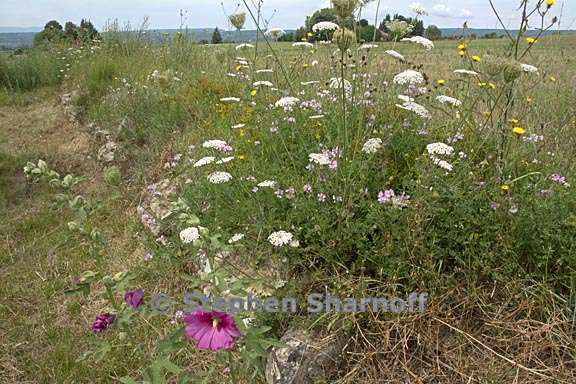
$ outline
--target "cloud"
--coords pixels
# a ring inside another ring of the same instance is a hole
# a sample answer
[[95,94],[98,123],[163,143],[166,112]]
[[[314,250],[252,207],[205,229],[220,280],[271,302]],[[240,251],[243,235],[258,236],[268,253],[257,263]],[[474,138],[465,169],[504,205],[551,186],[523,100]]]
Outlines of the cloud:
[[465,8],[462,8],[460,12],[461,17],[467,18],[471,18],[473,15],[473,13],[469,10]]
[[436,16],[443,17],[450,17],[452,14],[451,8],[444,4],[438,4],[434,5],[432,9],[432,14]]

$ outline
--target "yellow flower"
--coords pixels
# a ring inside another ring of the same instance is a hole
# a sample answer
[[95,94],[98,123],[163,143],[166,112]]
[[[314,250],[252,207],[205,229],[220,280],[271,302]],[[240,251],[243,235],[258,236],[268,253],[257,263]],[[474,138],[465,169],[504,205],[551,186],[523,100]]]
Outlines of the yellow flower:
[[490,117],[492,113],[489,111],[485,111],[481,113],[483,114],[483,115],[487,117]]
[[239,160],[245,160],[245,155],[240,155],[238,156]]
[[487,85],[491,88],[494,89],[496,89],[496,84],[495,84],[491,82]]
[[460,50],[458,54],[459,54],[460,57],[464,57],[465,55],[466,54],[464,50]]
[[310,66],[309,65],[308,63],[304,63],[303,66],[304,69],[306,69]]
[[556,80],[557,79],[553,76],[551,76],[549,77],[550,81],[555,82]]
[[533,101],[533,98],[529,96],[526,98],[526,100],[529,104],[530,103]]
[[519,120],[515,118],[513,118],[508,121],[513,124],[518,124],[519,122]]
[[483,87],[487,86],[487,83],[485,82],[479,82],[478,85],[479,87]]
[[476,62],[480,62],[481,61],[481,57],[476,55],[474,56],[472,56],[471,59]]
[[458,44],[458,49],[462,51],[465,51],[466,49],[466,45],[464,44],[460,44],[459,46]]
[[446,80],[440,79],[438,81],[437,79],[437,84],[440,86],[444,86],[446,82],[444,81]]
[[308,32],[307,34],[308,38],[310,38],[314,36],[315,35],[311,32]]
[[520,135],[524,135],[526,131],[525,130],[524,128],[520,127],[514,127],[512,130],[515,134]]
[[257,91],[256,89],[252,89],[250,93],[251,96],[254,97],[257,95]]
[[244,129],[240,129],[239,131],[239,135],[240,137],[244,137],[245,136],[245,132]]
[[504,192],[508,192],[510,190],[510,186],[506,184],[505,184],[501,186],[501,190]]
[[528,44],[532,45],[533,44],[537,42],[537,39],[536,38],[528,37],[526,40]]
[[236,71],[239,72],[240,72],[241,68],[241,65],[237,65],[236,67]]
[[556,0],[546,0],[546,4],[548,8],[552,7],[554,5],[555,1]]

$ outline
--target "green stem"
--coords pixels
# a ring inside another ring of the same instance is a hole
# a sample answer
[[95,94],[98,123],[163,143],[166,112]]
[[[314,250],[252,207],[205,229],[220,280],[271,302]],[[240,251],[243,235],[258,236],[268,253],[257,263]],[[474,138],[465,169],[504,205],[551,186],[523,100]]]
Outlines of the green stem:
[[229,366],[231,378],[233,384],[237,384],[238,382],[236,374],[236,370],[235,370],[233,358],[231,350],[229,353],[228,351],[228,356]]

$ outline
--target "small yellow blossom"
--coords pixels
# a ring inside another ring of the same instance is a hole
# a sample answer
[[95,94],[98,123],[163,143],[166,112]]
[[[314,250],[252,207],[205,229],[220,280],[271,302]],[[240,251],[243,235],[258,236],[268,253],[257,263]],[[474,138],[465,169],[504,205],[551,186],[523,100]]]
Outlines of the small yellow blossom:
[[505,184],[501,186],[501,190],[504,192],[508,192],[510,190],[510,186],[506,184]]
[[460,57],[464,57],[465,55],[466,54],[464,50],[460,50],[458,54],[459,54]]
[[446,80],[440,79],[438,81],[437,79],[437,84],[441,86],[444,86],[446,82],[444,81]]
[[485,111],[481,113],[483,114],[483,115],[487,117],[490,117],[492,113],[489,111]]
[[520,135],[524,135],[526,131],[524,128],[520,127],[516,126],[518,127],[514,127],[512,130],[515,134]]
[[471,59],[476,62],[480,62],[481,61],[481,57],[477,55],[473,56],[472,55]]
[[487,85],[492,89],[496,89],[496,84],[495,84],[491,82]]
[[554,5],[555,1],[556,0],[546,0],[546,4],[548,8],[552,7]]
[[553,76],[549,76],[550,81],[555,82],[556,80],[557,79]]
[[515,118],[513,118],[509,120],[510,123],[515,124],[515,125],[519,123],[519,120]]
[[252,89],[250,93],[251,96],[254,97],[257,95],[257,91],[256,89]]
[[304,69],[306,69],[310,66],[309,65],[308,63],[304,63],[303,66]]
[[237,65],[236,67],[236,71],[239,72],[240,72],[241,68],[241,65]]
[[239,155],[238,158],[240,160],[245,160],[245,155]]
[[526,100],[529,104],[530,103],[533,101],[533,98],[529,96],[526,98]]
[[460,44],[459,46],[458,44],[458,49],[462,51],[465,51],[466,49],[466,45],[464,44]]
[[245,132],[244,129],[240,129],[239,131],[239,135],[240,137],[244,137],[245,136]]
[[529,37],[527,38],[526,39],[527,43],[531,45],[537,42],[537,39],[535,38]]
[[307,32],[307,37],[310,38],[314,36],[315,35],[311,32]]
[[487,83],[485,82],[479,82],[478,85],[479,87],[483,87],[487,86]]

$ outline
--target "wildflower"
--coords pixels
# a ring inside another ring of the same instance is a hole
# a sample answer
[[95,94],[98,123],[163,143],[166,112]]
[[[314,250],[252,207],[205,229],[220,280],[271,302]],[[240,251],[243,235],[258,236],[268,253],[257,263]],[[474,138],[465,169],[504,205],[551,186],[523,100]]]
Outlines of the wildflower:
[[147,253],[143,258],[144,261],[146,262],[150,262],[153,258],[153,254],[151,253]]
[[290,244],[293,240],[293,234],[290,233],[282,230],[273,233],[269,235],[268,240],[273,246],[277,247],[281,247]]
[[234,160],[235,157],[231,156],[229,157],[223,158],[215,163],[218,164],[219,164],[219,165],[227,163],[233,160]]
[[255,46],[251,44],[247,43],[242,43],[244,44],[240,44],[235,47],[236,50],[244,49],[249,48],[254,48]]
[[208,140],[203,143],[203,148],[211,149],[215,149],[224,152],[228,152],[232,151],[232,147],[228,145],[225,141],[219,140]]
[[466,53],[466,52],[462,50],[458,52],[458,53],[460,57],[464,57]]
[[193,167],[197,168],[200,167],[207,165],[215,161],[215,157],[204,157],[193,164]]
[[526,64],[521,63],[520,66],[522,70],[523,71],[529,73],[536,73],[538,72],[538,68],[532,65]]
[[490,209],[494,210],[495,212],[499,206],[499,204],[495,202],[491,202],[490,205]]
[[378,45],[376,44],[364,43],[366,44],[362,44],[358,49],[359,50],[368,50],[378,48]]
[[553,76],[549,76],[549,79],[551,82],[555,82],[556,80],[557,79]]
[[476,72],[471,70],[463,69],[458,69],[453,71],[455,72],[453,73],[462,74],[475,76],[479,75],[478,72]]
[[115,315],[107,313],[95,316],[97,317],[92,326],[92,329],[95,334],[99,334],[103,332],[113,323],[115,319]]
[[462,102],[459,100],[455,98],[443,95],[441,95],[436,97],[436,100],[443,104],[450,104],[457,107],[462,105]]
[[259,69],[261,70],[257,70],[254,72],[258,74],[263,73],[271,73],[275,72],[271,69]]
[[433,163],[441,168],[442,168],[449,172],[453,170],[453,165],[444,160],[438,158],[432,157],[431,158],[433,162]]
[[342,28],[335,32],[333,38],[339,48],[341,52],[345,52],[351,47],[352,43],[356,41],[356,34],[352,31],[346,28]]
[[277,40],[283,36],[284,36],[286,32],[281,28],[271,28],[264,34],[275,40]]
[[143,304],[143,301],[144,293],[142,289],[132,291],[128,290],[125,293],[124,300],[125,298],[125,303],[131,308],[135,309],[139,307]]
[[530,103],[533,101],[533,98],[529,96],[526,98],[526,100],[529,104]]
[[421,36],[413,36],[409,38],[404,38],[400,41],[405,41],[414,43],[422,45],[426,50],[430,50],[434,48],[434,44],[432,41]]
[[316,24],[312,26],[312,31],[316,32],[329,31],[333,31],[339,29],[339,25],[335,23],[327,21],[323,21]]
[[383,191],[379,192],[378,197],[378,202],[381,204],[385,204],[391,202],[392,198],[396,195],[395,194],[394,190],[385,190],[387,191]]
[[466,49],[466,45],[465,44],[461,44],[457,46],[458,50],[463,51],[467,50]]
[[311,153],[313,154],[309,154],[309,160],[311,163],[315,163],[319,165],[329,165],[331,164],[331,160],[329,156],[325,153]]
[[396,75],[393,80],[394,84],[403,85],[407,84],[412,85],[419,85],[425,82],[424,76],[419,72],[412,70],[406,70]]
[[519,135],[524,135],[526,131],[524,128],[520,127],[513,127],[512,131],[516,134]]
[[281,107],[285,110],[290,110],[300,101],[298,98],[294,97],[283,97],[275,103],[276,108],[277,107]]
[[221,98],[220,101],[223,102],[229,103],[240,102],[241,99],[236,97],[223,97],[225,98]]
[[386,50],[385,53],[401,61],[405,61],[405,60],[404,56],[397,52],[398,51],[392,50]]
[[550,180],[563,186],[569,187],[571,185],[566,182],[566,178],[565,177],[558,174],[554,174],[550,176]]
[[531,135],[523,137],[522,139],[524,142],[535,143],[541,142],[544,141],[544,137],[543,135],[531,134]]
[[236,13],[229,16],[229,20],[232,25],[238,30],[242,29],[245,23],[246,19],[246,15],[243,11],[242,13]]
[[325,202],[327,197],[326,194],[322,193],[318,193],[317,197],[319,202]]
[[271,180],[267,180],[258,184],[258,187],[267,188],[273,188],[276,186],[276,182]]
[[439,142],[437,143],[433,143],[426,146],[427,152],[431,155],[452,155],[454,152],[454,148],[444,143]]
[[307,42],[296,42],[291,45],[294,47],[312,48],[315,46],[311,43]]
[[515,118],[512,118],[508,121],[513,124],[518,124],[519,122],[519,120]]
[[307,184],[303,186],[303,192],[306,193],[311,193],[312,191],[312,186],[309,184]]
[[481,57],[477,55],[475,55],[471,57],[472,61],[479,62],[481,61]]
[[372,138],[367,141],[363,146],[362,151],[367,154],[373,154],[377,152],[382,146],[382,139],[378,138]]
[[503,192],[508,192],[510,190],[510,186],[507,184],[505,184],[501,186],[502,193]]
[[331,0],[332,7],[333,7],[336,13],[340,18],[344,19],[351,16],[359,5],[360,2],[357,0]]
[[235,346],[234,338],[241,335],[232,317],[226,313],[220,312],[210,312],[196,311],[185,316],[183,321],[186,323],[185,332],[187,336],[195,340],[197,348],[201,350],[210,350],[214,351],[231,349]]
[[234,234],[228,241],[229,244],[232,244],[237,242],[243,239],[245,235],[241,233],[236,233],[238,234]]
[[225,183],[229,181],[233,178],[232,175],[226,172],[212,172],[208,177],[208,181],[213,184],[220,184]]
[[530,37],[526,38],[527,43],[530,45],[531,45],[537,42],[537,39],[535,38]]
[[181,231],[179,235],[180,239],[184,244],[188,244],[193,242],[199,239],[200,237],[200,233],[197,227],[190,227]]
[[437,84],[440,86],[444,86],[446,84],[445,80],[441,79],[439,79],[438,81],[437,79]]
[[419,104],[414,102],[408,102],[401,105],[397,104],[395,105],[398,107],[415,113],[419,116],[426,119],[431,119],[432,115],[431,114],[426,108]]
[[546,0],[546,2],[547,8],[551,8],[554,5],[555,1],[556,0]]

